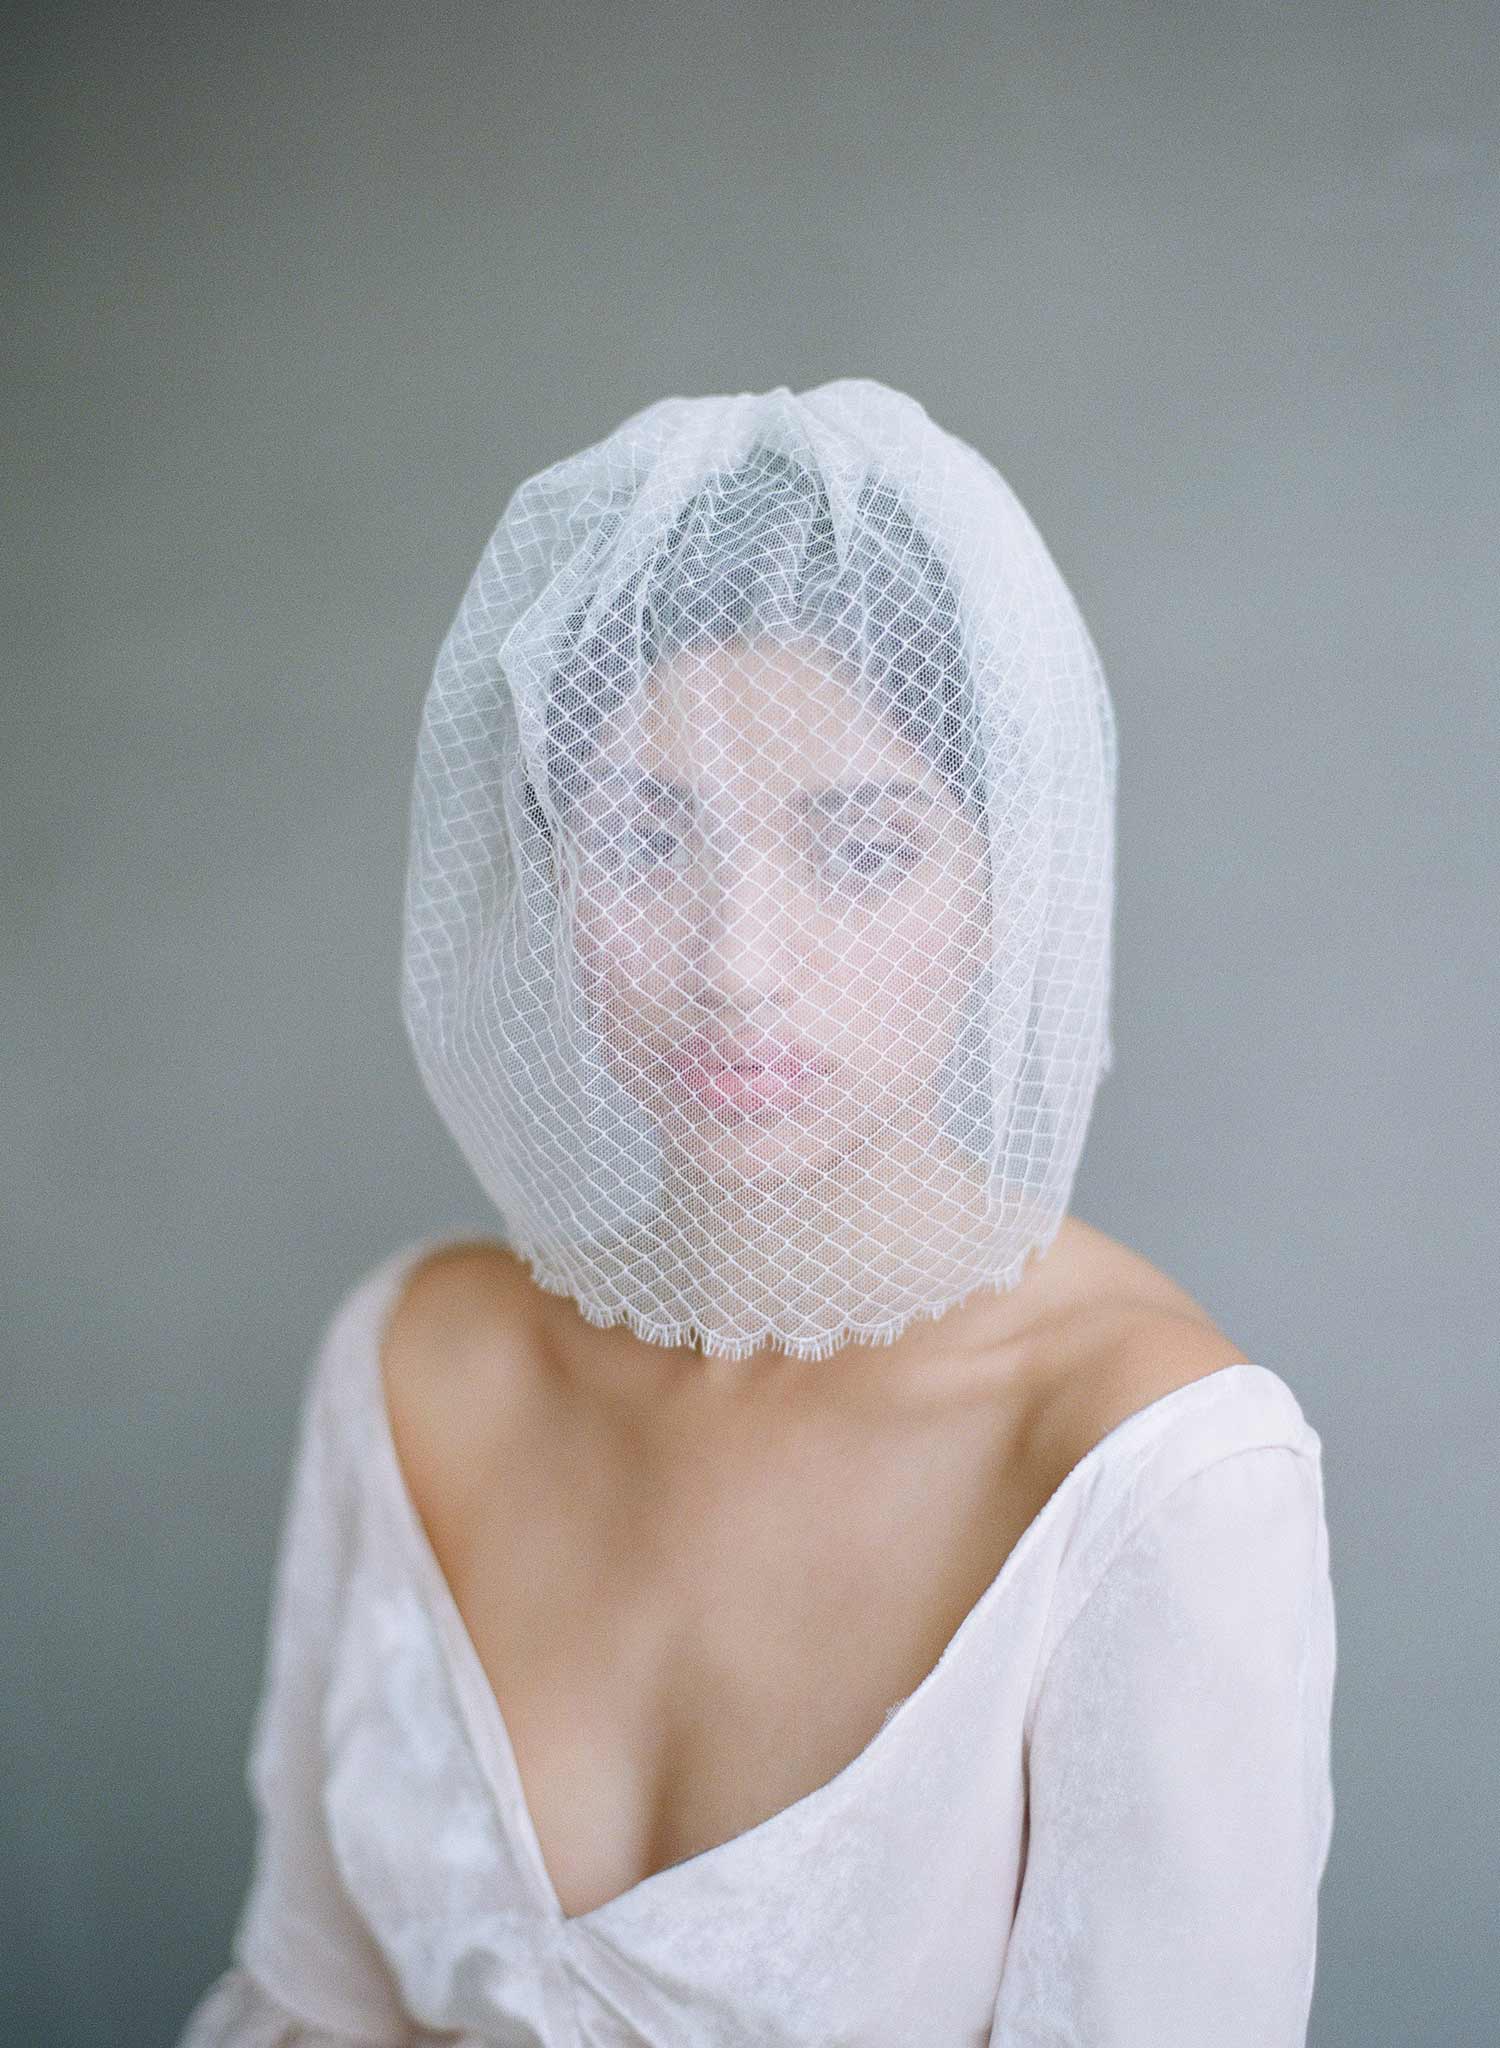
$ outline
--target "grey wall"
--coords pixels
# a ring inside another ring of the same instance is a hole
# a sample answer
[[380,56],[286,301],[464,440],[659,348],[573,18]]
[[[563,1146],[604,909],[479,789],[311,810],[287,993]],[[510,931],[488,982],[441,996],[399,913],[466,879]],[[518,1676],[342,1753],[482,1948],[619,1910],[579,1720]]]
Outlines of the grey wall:
[[1105,654],[1122,736],[1117,1068],[1101,1095],[1075,1207],[1179,1277],[1249,1353],[1287,1378],[1324,1441],[1340,1639],[1332,1851],[1311,2039],[1322,2048],[1474,2048],[1500,2007],[1495,1944],[1496,1370],[1493,900],[1497,219],[1495,9],[1458,4],[818,4],[59,7],[12,14],[16,460],[2,555],[14,583],[4,745],[5,1589],[3,1978],[9,2037],[33,2047],[165,2043],[225,1956],[252,1840],[240,1772],[258,1683],[275,1520],[302,1376],[322,1318],[358,1271],[412,1234],[495,1224],[421,1089],[398,1021],[398,917],[410,759],[430,660],[482,543],[514,485],[656,397],[871,375],[908,390],[1006,472],[1054,548]]

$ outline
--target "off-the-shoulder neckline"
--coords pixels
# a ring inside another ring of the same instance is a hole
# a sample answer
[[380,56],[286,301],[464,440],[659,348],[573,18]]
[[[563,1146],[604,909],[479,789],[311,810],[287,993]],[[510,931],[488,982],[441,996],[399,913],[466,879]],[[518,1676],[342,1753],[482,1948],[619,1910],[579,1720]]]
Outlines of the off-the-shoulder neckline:
[[475,1758],[490,1787],[501,1827],[515,1822],[541,1908],[558,1928],[585,1932],[702,1869],[705,1864],[748,1852],[845,1792],[902,1734],[1015,1578],[1073,1495],[1130,1442],[1182,1409],[1218,1399],[1248,1376],[1277,1377],[1253,1361],[1236,1361],[1170,1390],[1133,1412],[1103,1435],[1065,1474],[959,1623],[936,1661],[914,1689],[892,1707],[878,1730],[848,1764],[813,1790],[726,1840],[653,1872],[592,1909],[567,1915],[548,1871],[502,1709],[411,1496],[397,1450],[380,1366],[383,1340],[406,1276],[423,1257],[458,1239],[427,1237],[406,1243],[366,1276],[365,1317],[357,1346],[360,1393],[384,1495],[397,1524],[448,1666]]

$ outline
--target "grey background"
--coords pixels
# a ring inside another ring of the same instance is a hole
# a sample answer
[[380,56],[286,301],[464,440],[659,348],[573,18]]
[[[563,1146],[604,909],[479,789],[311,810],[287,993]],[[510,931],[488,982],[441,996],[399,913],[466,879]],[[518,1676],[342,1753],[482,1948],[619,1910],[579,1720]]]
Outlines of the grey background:
[[3,761],[5,1069],[4,2031],[19,2044],[167,2043],[225,1958],[252,1842],[242,1777],[290,1430],[318,1326],[358,1272],[413,1234],[496,1226],[418,1082],[398,1019],[398,915],[411,754],[430,661],[483,541],[515,484],[656,397],[871,375],[909,391],[1007,474],[1059,558],[1105,655],[1122,741],[1116,1069],[1101,1093],[1074,1207],[1192,1289],[1249,1355],[1285,1376],[1323,1438],[1340,1635],[1333,1851],[1325,1884],[1312,2042],[1474,2047],[1496,2017],[1496,1512],[1494,909],[1497,178],[1495,10],[1471,4],[801,5],[563,5],[60,6],[12,13],[13,465],[2,552],[12,595]]

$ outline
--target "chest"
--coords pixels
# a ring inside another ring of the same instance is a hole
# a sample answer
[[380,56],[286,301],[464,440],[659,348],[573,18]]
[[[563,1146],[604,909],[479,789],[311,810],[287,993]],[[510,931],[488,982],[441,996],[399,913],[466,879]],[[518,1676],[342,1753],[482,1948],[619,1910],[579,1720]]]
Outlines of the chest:
[[874,1740],[889,1712],[923,1681],[1061,1477],[1011,1406],[981,1402],[906,1430],[838,1433],[664,1465],[552,1428],[490,1450],[459,1484],[452,1446],[444,1484],[439,1447],[412,1440],[398,1446],[428,1538],[505,1725],[530,1819],[556,1897],[569,1917],[591,1911],[660,1871],[744,1834],[827,1784]]

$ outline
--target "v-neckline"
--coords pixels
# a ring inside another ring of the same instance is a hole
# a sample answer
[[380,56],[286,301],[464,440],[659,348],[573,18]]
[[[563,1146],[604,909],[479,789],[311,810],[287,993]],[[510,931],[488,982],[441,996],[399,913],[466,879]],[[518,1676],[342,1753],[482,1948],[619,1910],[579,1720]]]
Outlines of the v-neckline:
[[420,1260],[449,1242],[448,1238],[428,1238],[406,1246],[387,1261],[377,1288],[362,1361],[373,1436],[385,1488],[413,1561],[426,1608],[457,1695],[470,1746],[486,1780],[502,1821],[514,1821],[536,1890],[549,1918],[561,1928],[586,1930],[709,1861],[747,1852],[773,1834],[809,1817],[867,1771],[911,1719],[1008,1585],[1066,1498],[1093,1471],[1112,1442],[1141,1417],[1229,1374],[1258,1369],[1249,1361],[1238,1361],[1170,1390],[1117,1423],[1072,1466],[1012,1546],[1000,1568],[961,1619],[938,1658],[911,1692],[899,1699],[864,1747],[829,1779],[746,1829],[648,1874],[603,1902],[576,1915],[565,1912],[548,1868],[500,1702],[411,1495],[395,1443],[381,1365],[383,1344],[406,1278]]

